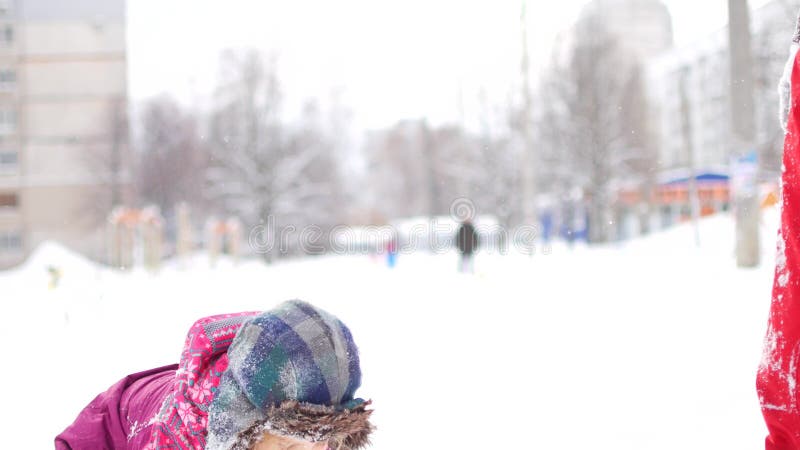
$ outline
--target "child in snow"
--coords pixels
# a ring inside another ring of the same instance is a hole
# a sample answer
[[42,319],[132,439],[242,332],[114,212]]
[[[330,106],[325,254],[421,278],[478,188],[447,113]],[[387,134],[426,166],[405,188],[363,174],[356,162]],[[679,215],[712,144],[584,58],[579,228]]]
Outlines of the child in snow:
[[800,112],[800,60],[797,55],[800,33],[796,33],[789,60],[780,84],[781,102],[781,122],[786,132],[783,159],[781,226],[778,239],[778,251],[769,320],[762,361],[758,370],[757,387],[763,415],[769,432],[765,446],[766,450],[800,450],[800,404],[798,400],[798,363],[800,359],[800,277],[800,200]]
[[369,402],[353,397],[361,379],[358,351],[348,328],[333,315],[302,301],[288,301],[265,313],[254,312],[214,316],[198,320],[189,331],[179,365],[172,365],[128,376],[94,399],[54,442],[57,450],[113,449],[118,450],[158,449],[265,450],[354,450],[366,447],[371,430]]

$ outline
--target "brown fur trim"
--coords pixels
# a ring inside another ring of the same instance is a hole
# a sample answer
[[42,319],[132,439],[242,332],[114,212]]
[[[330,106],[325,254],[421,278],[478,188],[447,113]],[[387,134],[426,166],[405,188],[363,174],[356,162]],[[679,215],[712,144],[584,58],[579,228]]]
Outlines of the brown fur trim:
[[373,411],[365,409],[371,402],[367,401],[351,409],[337,411],[334,407],[308,404],[295,401],[286,401],[276,407],[271,407],[267,412],[267,418],[254,424],[239,434],[236,443],[230,450],[249,450],[260,441],[265,432],[272,434],[313,442],[327,441],[331,450],[359,450],[369,445],[369,435],[375,427],[368,420]]

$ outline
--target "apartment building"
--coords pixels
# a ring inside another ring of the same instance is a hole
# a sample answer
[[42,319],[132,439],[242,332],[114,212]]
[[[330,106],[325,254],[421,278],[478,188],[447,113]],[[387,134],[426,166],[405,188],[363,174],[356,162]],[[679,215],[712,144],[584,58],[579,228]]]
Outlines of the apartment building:
[[0,268],[19,264],[42,241],[52,240],[97,259],[104,258],[106,239],[104,219],[113,204],[123,201],[127,188],[127,77],[125,0],[0,0]]
[[671,14],[663,2],[656,0],[592,0],[581,10],[581,15],[575,30],[576,34],[582,32],[582,22],[592,18],[600,18],[605,27],[618,38],[621,44],[626,47],[640,62],[659,54],[673,47],[673,30]]
[[[653,122],[658,142],[661,169],[666,172],[685,171],[690,167],[689,148],[693,148],[695,171],[727,173],[732,153],[729,140],[731,123],[729,39],[727,27],[723,27],[690,44],[672,50],[648,62],[647,68],[649,92],[653,109]],[[762,158],[763,176],[776,176],[780,163],[782,135],[777,117],[778,105],[777,84],[787,57],[800,1],[774,0],[751,12],[751,25],[755,83],[756,149]]]

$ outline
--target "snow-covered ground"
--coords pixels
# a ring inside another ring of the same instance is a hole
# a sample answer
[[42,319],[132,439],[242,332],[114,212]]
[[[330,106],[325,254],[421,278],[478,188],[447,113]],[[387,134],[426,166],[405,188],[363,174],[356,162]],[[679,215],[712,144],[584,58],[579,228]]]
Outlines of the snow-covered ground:
[[[128,373],[177,361],[187,329],[196,318],[216,313],[269,308],[285,299],[304,298],[332,312],[348,323],[361,350],[364,383],[358,394],[375,400],[374,449],[467,449],[752,450],[762,447],[765,433],[753,384],[768,311],[777,218],[775,211],[767,211],[763,223],[764,263],[758,270],[737,270],[733,258],[733,223],[727,215],[702,221],[702,247],[695,249],[691,228],[684,226],[621,246],[570,249],[557,245],[546,255],[526,256],[480,255],[475,276],[456,274],[456,255],[402,255],[394,271],[367,256],[321,257],[266,266],[254,260],[234,266],[227,261],[210,270],[201,254],[185,268],[170,263],[157,276],[141,271],[118,273],[100,268],[52,244],[40,248],[22,268],[0,273],[0,341],[4,345],[0,379],[0,448],[52,449],[52,440],[97,393]],[[59,266],[64,275],[59,288],[48,290],[47,265]]]

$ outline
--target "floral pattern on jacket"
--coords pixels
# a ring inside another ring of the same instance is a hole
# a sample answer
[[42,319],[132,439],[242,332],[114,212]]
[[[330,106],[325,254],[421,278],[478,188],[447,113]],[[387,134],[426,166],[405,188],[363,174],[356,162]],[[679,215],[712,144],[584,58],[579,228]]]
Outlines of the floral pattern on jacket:
[[201,319],[195,322],[187,336],[171,394],[166,398],[154,420],[153,434],[145,450],[161,450],[165,449],[186,450],[205,449],[208,421],[208,409],[218,388],[223,373],[228,365],[227,349],[244,322],[260,313],[254,312],[218,315]]

